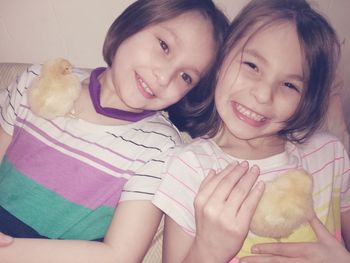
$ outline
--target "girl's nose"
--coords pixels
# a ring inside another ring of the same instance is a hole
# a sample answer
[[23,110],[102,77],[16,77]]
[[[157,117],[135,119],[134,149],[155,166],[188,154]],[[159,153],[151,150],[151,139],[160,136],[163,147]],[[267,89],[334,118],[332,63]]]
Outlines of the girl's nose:
[[153,68],[153,73],[156,78],[157,82],[160,86],[168,86],[171,81],[173,74],[173,70],[169,67],[159,67],[154,69]]
[[273,89],[271,84],[260,82],[262,83],[258,83],[251,89],[251,93],[259,103],[263,104],[267,104],[272,102],[273,100]]

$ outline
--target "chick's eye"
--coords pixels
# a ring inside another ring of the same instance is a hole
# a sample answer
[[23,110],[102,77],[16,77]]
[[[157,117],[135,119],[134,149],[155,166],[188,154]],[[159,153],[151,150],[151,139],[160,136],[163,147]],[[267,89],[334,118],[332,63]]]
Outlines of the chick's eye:
[[169,48],[166,42],[160,39],[159,38],[159,42],[160,46],[165,53],[168,54],[169,52]]
[[259,69],[254,63],[245,61],[245,62],[242,63],[247,66],[251,69],[257,72],[259,72]]
[[191,76],[186,73],[183,72],[180,74],[182,79],[188,84],[190,84],[188,85],[192,84],[192,80]]

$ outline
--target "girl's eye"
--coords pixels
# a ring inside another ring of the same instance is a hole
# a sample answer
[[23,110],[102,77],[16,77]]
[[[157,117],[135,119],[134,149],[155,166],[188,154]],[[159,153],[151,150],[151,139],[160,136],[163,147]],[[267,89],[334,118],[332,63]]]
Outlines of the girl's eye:
[[288,88],[294,90],[298,92],[300,92],[299,88],[297,87],[293,84],[289,82],[284,82],[283,85]]
[[247,66],[257,72],[259,72],[259,69],[258,68],[254,63],[250,62],[243,62],[243,64],[247,65]]
[[180,74],[182,79],[189,85],[193,84],[192,83],[192,78],[187,74],[183,72]]
[[159,42],[160,46],[165,53],[168,54],[169,52],[169,48],[166,42],[160,39],[159,38]]

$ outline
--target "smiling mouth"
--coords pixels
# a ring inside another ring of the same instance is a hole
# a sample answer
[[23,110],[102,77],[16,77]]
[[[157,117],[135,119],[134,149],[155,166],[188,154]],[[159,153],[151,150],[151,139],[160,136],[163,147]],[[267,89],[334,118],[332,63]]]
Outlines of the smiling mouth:
[[252,120],[258,122],[262,122],[267,120],[267,118],[257,113],[250,110],[251,109],[246,108],[240,104],[236,103],[234,103],[236,109],[239,113]]
[[156,96],[155,95],[151,89],[145,81],[136,73],[136,78],[139,85],[139,88],[140,86],[143,90],[145,92],[151,96],[154,97],[152,96]]

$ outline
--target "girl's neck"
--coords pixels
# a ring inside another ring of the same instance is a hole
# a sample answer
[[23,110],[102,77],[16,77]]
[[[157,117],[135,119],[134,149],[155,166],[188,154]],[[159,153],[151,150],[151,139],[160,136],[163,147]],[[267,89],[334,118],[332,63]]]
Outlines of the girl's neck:
[[[120,94],[117,87],[113,84],[111,69],[99,68],[92,71],[90,78],[89,89],[90,94],[95,110],[100,114],[109,117],[122,120],[134,122],[139,121],[147,117],[155,114],[155,111],[131,108],[125,104],[125,102],[121,99]],[[111,106],[108,105],[112,102]],[[105,88],[102,90],[102,86]]]
[[113,107],[118,108],[122,110],[125,108],[126,111],[126,109],[124,105],[117,94],[117,89],[114,85],[112,81],[112,77],[110,68],[107,68],[104,72],[100,74],[98,78],[101,85],[100,102],[101,106],[106,107]]
[[76,101],[74,107],[74,114],[71,116],[99,125],[122,125],[141,120],[146,117],[154,114],[156,112],[146,111],[137,113],[128,111],[128,109],[124,109],[124,105],[117,94],[117,91],[113,84],[110,71],[109,69],[100,68],[94,73],[92,72],[90,77],[82,82],[83,89],[79,97]]
[[219,132],[214,138],[214,140],[221,149],[228,154],[232,156],[240,159],[251,160],[255,160],[267,158],[281,153],[285,151],[285,141],[277,136],[273,136],[261,138],[247,139],[243,139],[232,136],[228,139],[227,136],[222,136],[222,133]]

